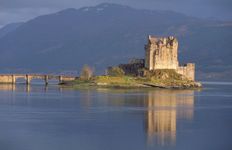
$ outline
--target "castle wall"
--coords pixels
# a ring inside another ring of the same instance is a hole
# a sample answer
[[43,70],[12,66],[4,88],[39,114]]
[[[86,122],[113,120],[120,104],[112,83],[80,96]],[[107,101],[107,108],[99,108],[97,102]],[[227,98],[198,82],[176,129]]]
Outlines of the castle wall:
[[160,69],[177,69],[179,63],[178,62],[178,57],[177,59],[178,53],[177,55],[178,46],[178,42],[174,37],[162,38],[158,38],[150,36],[149,35],[148,43],[145,47],[146,51],[146,63],[145,67],[149,69],[149,70]]
[[183,66],[179,66],[176,70],[176,72],[186,77],[187,79],[192,80],[194,81],[195,79],[195,64],[191,63],[186,64],[188,65]]
[[178,61],[177,60],[175,56],[174,58],[175,52],[176,50],[173,48],[161,47],[161,48],[156,50],[156,53],[155,51],[153,58],[154,56],[154,65],[153,69],[177,69],[178,65]]
[[126,75],[139,76],[140,74],[140,70],[144,68],[144,59],[137,59],[137,61],[133,61],[128,64],[120,64],[118,67],[122,69],[125,73]]
[[146,56],[145,63],[145,67],[149,69],[149,70],[153,70],[154,66],[154,61],[153,57],[154,59],[155,46],[150,44],[149,44],[145,46],[146,55],[145,58]]

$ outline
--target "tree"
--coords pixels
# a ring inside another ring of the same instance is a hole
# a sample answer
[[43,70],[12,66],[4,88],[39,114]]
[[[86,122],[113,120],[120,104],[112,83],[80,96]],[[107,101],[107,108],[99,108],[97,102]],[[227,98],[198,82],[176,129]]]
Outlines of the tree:
[[84,65],[81,71],[81,75],[80,78],[85,80],[89,80],[93,75],[93,69],[88,66],[89,65]]
[[110,76],[121,76],[125,75],[125,72],[123,71],[124,70],[117,66],[115,67],[109,67],[107,71],[107,74]]

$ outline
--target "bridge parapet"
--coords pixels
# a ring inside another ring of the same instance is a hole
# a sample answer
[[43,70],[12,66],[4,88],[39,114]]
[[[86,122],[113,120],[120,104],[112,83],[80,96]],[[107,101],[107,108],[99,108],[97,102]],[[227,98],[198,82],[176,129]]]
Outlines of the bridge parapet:
[[40,79],[44,80],[45,84],[48,84],[48,80],[53,79],[59,80],[59,83],[61,83],[65,81],[72,81],[76,79],[76,77],[72,76],[65,76],[55,75],[33,74],[0,74],[0,83],[10,83],[15,84],[17,79],[21,78],[26,80],[26,84],[30,84],[31,80],[34,79]]

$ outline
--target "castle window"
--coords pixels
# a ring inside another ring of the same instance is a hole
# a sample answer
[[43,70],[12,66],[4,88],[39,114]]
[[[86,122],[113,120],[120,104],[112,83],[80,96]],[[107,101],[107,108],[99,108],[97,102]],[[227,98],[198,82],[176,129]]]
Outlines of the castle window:
[[155,49],[155,55],[159,55],[159,50],[157,49]]

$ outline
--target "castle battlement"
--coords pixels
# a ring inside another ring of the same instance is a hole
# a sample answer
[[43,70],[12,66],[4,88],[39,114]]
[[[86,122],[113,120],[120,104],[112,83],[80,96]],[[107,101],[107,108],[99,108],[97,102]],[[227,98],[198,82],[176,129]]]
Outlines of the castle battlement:
[[149,35],[148,37],[150,45],[151,44],[153,44],[157,47],[162,47],[160,46],[165,47],[174,47],[178,46],[178,42],[177,39],[172,36],[166,37],[168,38],[163,37],[165,38],[161,37],[157,37]]

